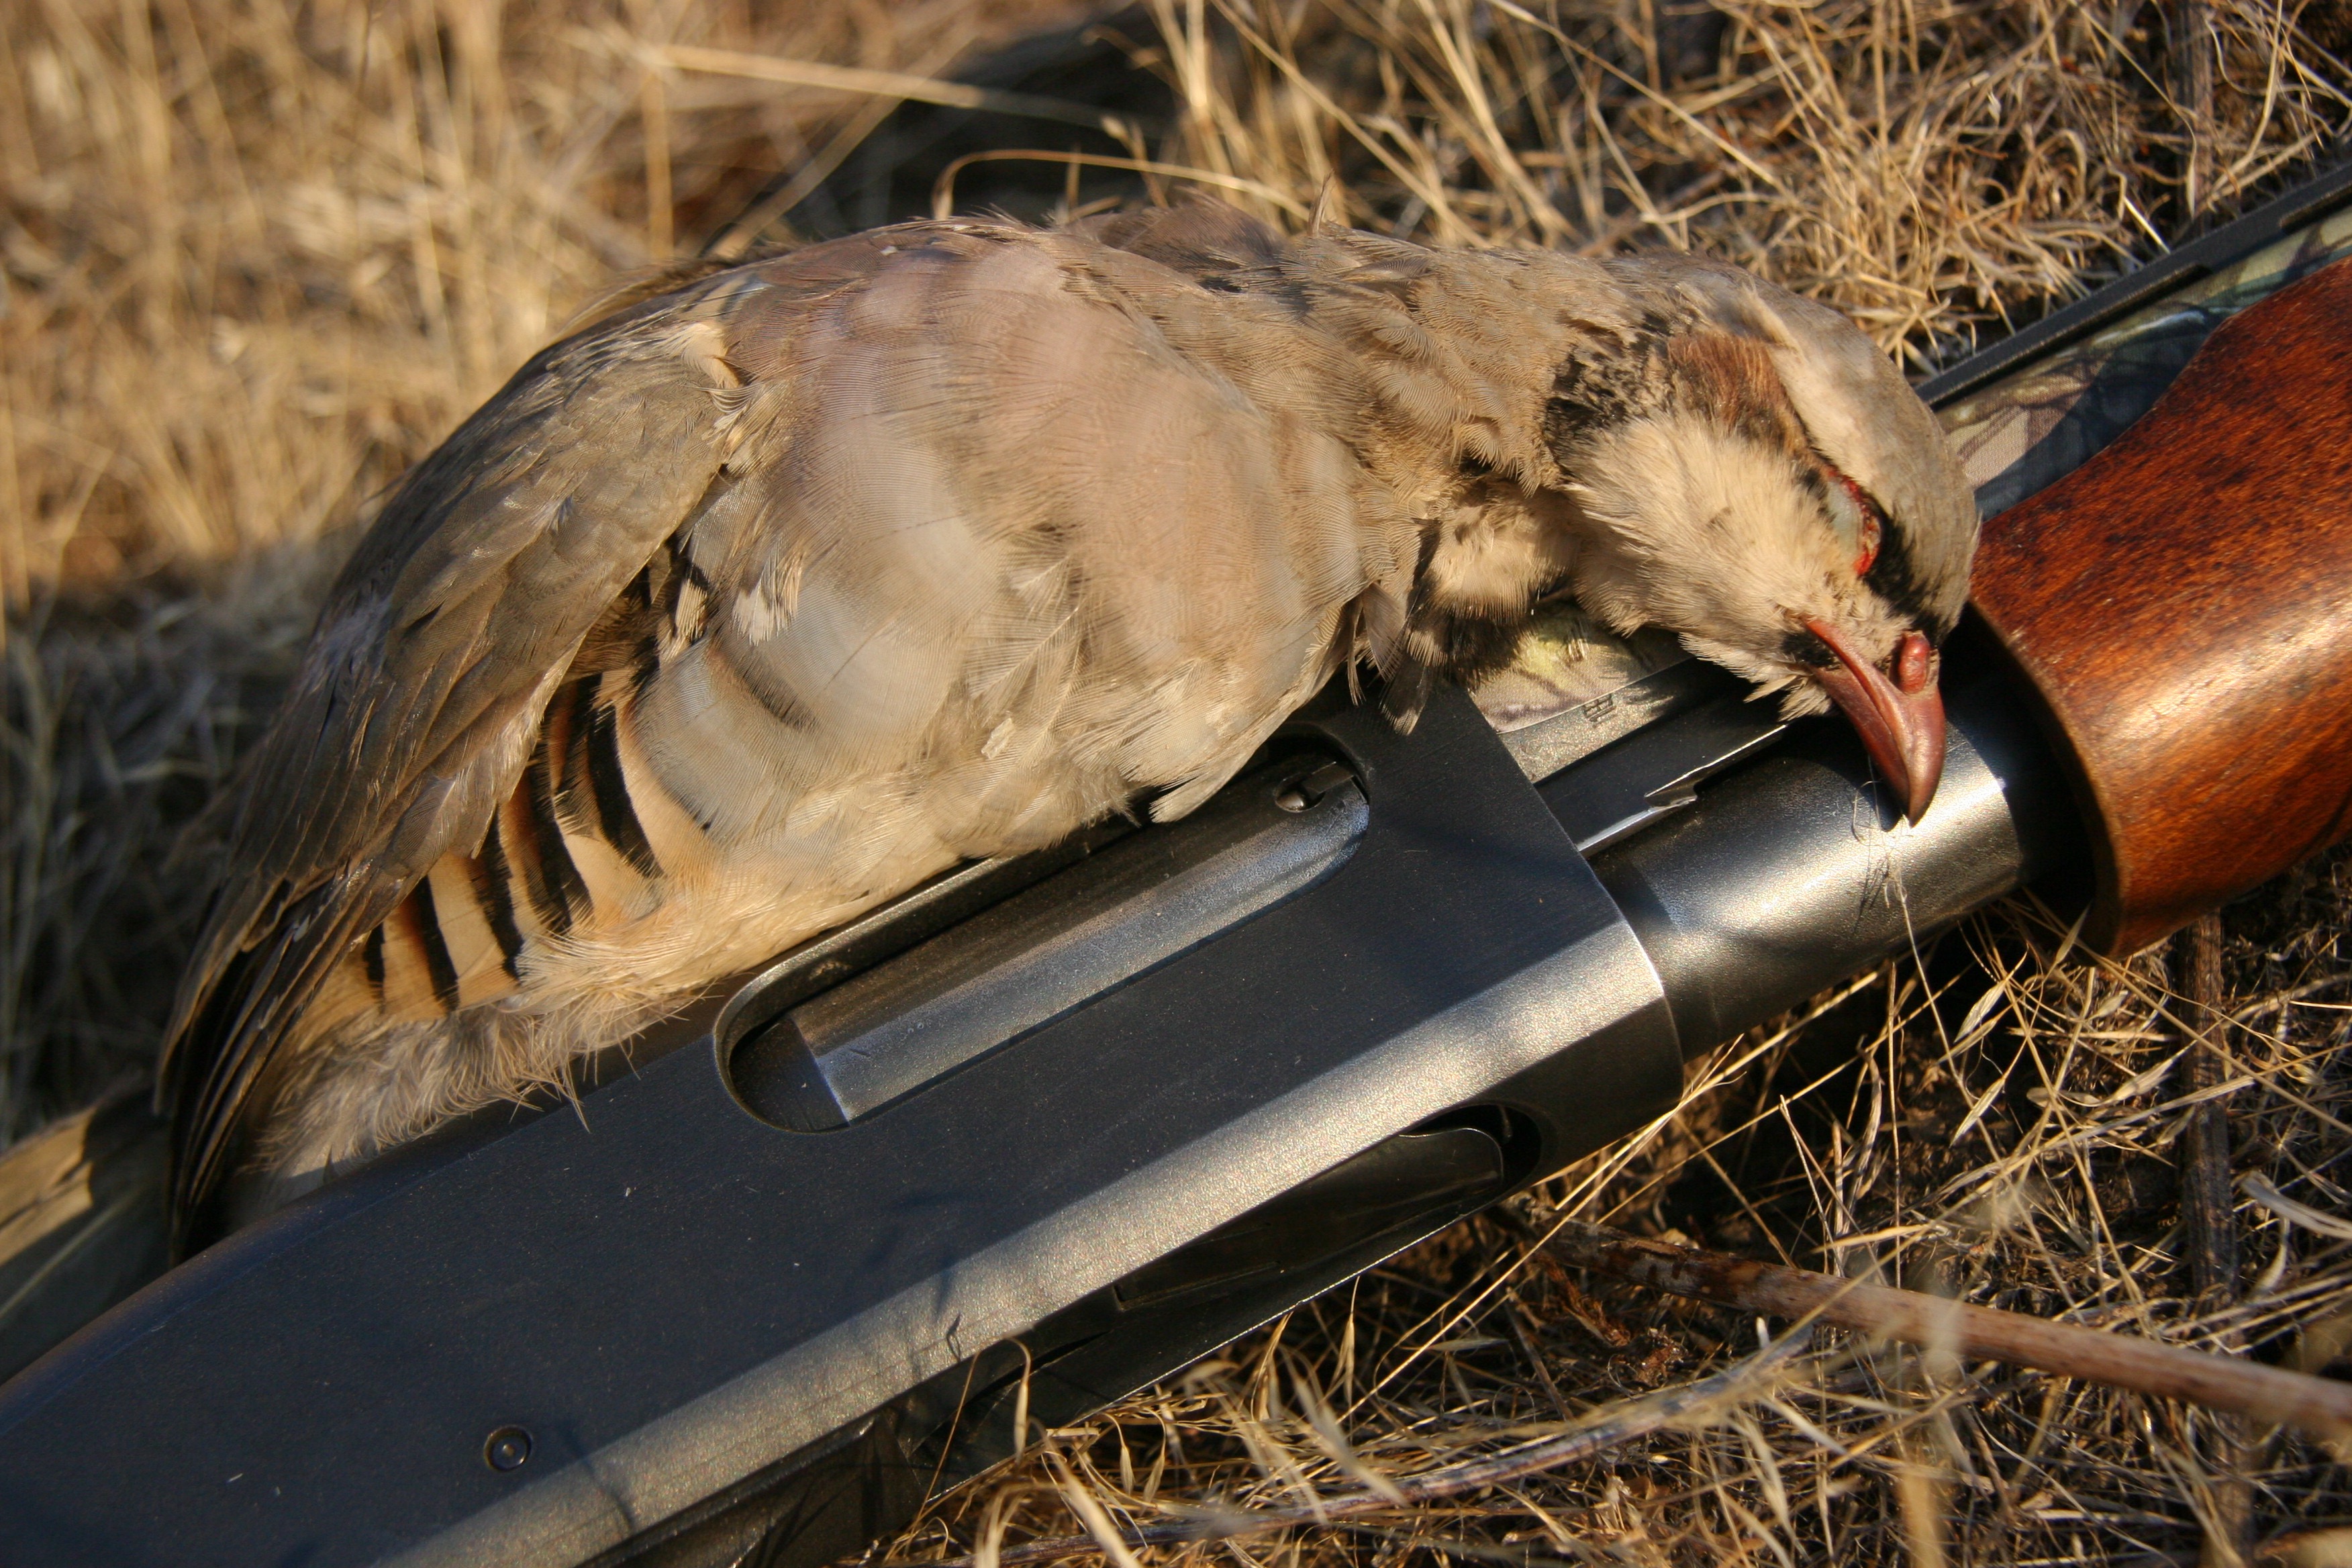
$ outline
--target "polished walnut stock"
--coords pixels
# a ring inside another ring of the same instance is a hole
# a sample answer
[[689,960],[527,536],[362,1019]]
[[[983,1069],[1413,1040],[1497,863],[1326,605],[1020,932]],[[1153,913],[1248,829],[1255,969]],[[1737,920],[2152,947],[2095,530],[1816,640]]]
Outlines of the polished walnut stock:
[[1974,604],[2037,690],[2072,773],[2092,836],[2098,885],[2084,935],[2110,953],[2135,951],[2352,830],[2352,260],[2330,266],[2221,325],[2159,402],[2122,437],[2073,474],[1987,523],[1976,569]]

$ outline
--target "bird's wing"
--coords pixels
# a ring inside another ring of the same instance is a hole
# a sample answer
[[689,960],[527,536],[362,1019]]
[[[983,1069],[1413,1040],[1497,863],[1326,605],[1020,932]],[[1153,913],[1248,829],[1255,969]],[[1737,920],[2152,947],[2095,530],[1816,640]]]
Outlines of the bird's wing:
[[442,852],[480,838],[496,803],[512,790],[549,697],[587,632],[666,538],[693,514],[721,469],[725,400],[735,381],[718,320],[730,286],[725,280],[632,310],[543,351],[405,479],[337,581],[293,684],[247,767],[230,839],[226,880],[181,989],[166,1040],[158,1096],[175,1114],[172,1202],[182,1223],[207,1202],[232,1166],[242,1112],[265,1076],[299,1066],[278,1060],[293,1023],[353,937],[383,919]]
[[[293,689],[258,750],[234,837],[227,889],[181,994],[163,1089],[177,1110],[173,1204],[184,1225],[236,1165],[247,1124],[322,1066],[321,1052],[286,1047],[326,973],[447,851],[470,852],[517,782],[550,700],[609,606],[674,535],[709,578],[708,621],[677,659],[730,662],[738,685],[764,687],[825,775],[896,776],[933,752],[993,752],[982,736],[946,745],[934,720],[985,706],[957,694],[1005,689],[1004,656],[1051,640],[1093,694],[1086,704],[1039,697],[1039,791],[1083,762],[1107,779],[1094,814],[1146,787],[1162,816],[1190,808],[1318,681],[1347,599],[1412,557],[1409,542],[1358,534],[1377,500],[1345,441],[1346,356],[1274,302],[1238,300],[1080,237],[958,223],[884,230],[710,278],[561,343],[530,364],[405,482],[338,584]],[[709,801],[742,726],[709,749],[649,731],[640,750],[697,820],[725,826],[727,803]],[[783,758],[760,757],[772,795]],[[981,613],[991,582],[1005,605]]]

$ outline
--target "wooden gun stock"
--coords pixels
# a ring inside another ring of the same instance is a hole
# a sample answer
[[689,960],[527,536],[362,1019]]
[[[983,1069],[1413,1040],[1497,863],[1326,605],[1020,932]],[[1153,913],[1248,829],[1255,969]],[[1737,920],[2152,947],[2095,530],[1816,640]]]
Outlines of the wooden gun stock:
[[2132,952],[2344,837],[2352,826],[2352,259],[2329,266],[2218,328],[2163,398],[2120,438],[2065,479],[1987,523],[1976,569],[1974,605],[2038,692],[2090,826],[2098,884],[2084,937],[2109,953]]

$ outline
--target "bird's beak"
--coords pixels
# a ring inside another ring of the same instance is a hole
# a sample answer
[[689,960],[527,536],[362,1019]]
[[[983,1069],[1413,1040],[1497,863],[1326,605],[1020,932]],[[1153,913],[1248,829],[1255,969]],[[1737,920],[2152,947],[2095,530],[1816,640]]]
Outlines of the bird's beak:
[[1937,681],[1936,658],[1924,635],[1915,630],[1905,635],[1895,652],[1893,679],[1857,657],[1844,640],[1825,622],[1809,618],[1802,625],[1830,648],[1839,661],[1837,667],[1813,672],[1822,686],[1852,721],[1874,763],[1900,795],[1907,819],[1916,824],[1924,815],[1938,786],[1947,742],[1944,709]]

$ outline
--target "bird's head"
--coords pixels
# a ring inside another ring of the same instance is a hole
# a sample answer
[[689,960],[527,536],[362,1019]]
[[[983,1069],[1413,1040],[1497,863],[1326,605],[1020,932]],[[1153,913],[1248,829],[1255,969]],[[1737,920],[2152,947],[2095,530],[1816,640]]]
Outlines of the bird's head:
[[1937,652],[1965,603],[1979,521],[1971,490],[1933,418],[1889,363],[1845,317],[1727,268],[1690,261],[1671,269],[1672,312],[1654,319],[1631,376],[1620,363],[1606,382],[1570,367],[1560,374],[1549,409],[1546,438],[1585,518],[1570,569],[1578,600],[1623,631],[1648,625],[1674,631],[1692,651],[1778,693],[1790,716],[1841,708],[1916,822],[1937,788],[1945,748]]

